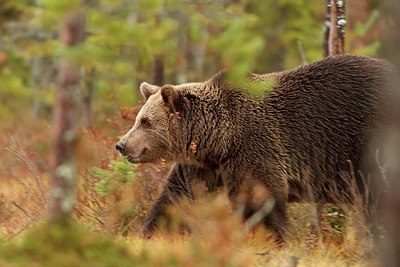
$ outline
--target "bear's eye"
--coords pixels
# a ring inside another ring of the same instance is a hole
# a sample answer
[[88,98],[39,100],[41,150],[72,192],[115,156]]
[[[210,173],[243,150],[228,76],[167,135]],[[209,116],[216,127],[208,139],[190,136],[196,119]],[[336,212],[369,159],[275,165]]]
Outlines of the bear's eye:
[[141,121],[141,127],[147,128],[150,127],[150,122],[147,118],[143,118]]

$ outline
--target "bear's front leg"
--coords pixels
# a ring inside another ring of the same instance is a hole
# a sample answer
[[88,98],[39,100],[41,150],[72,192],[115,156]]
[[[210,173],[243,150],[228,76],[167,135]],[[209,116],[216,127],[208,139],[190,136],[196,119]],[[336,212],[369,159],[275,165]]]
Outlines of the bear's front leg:
[[263,221],[266,228],[272,231],[275,235],[277,244],[281,245],[285,243],[286,230],[288,222],[286,202],[287,201],[277,200],[273,208],[269,214],[265,216]]
[[176,163],[172,166],[166,183],[163,190],[153,206],[149,214],[145,220],[140,232],[143,237],[150,239],[156,229],[157,229],[160,218],[170,219],[166,213],[167,207],[170,205],[174,205],[178,204],[180,198],[183,197],[193,200],[194,198],[192,190],[192,182],[196,180],[200,180],[209,182],[214,180],[215,176],[213,172],[196,166]]

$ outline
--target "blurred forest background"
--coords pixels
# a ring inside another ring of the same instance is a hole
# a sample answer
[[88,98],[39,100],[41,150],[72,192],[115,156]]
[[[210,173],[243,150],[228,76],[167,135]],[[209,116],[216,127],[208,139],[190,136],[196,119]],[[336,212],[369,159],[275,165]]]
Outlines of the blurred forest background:
[[[120,157],[114,147],[116,141],[131,127],[142,100],[138,89],[141,82],[145,81],[156,84],[176,84],[193,81],[203,81],[225,67],[239,76],[248,72],[264,73],[292,68],[322,58],[326,9],[325,0],[106,0],[0,0],[0,148],[0,236],[8,243],[19,239],[24,230],[43,223],[46,217],[51,173],[49,162],[52,157],[52,112],[59,81],[58,71],[60,59],[67,59],[79,70],[80,78],[77,98],[79,114],[77,156],[77,189],[73,217],[81,224],[101,233],[114,236],[118,243],[127,244],[129,252],[109,252],[121,260],[118,253],[140,255],[141,266],[157,266],[186,264],[191,267],[202,261],[208,262],[204,266],[244,266],[267,261],[249,253],[241,253],[232,243],[239,241],[242,250],[264,250],[269,246],[256,234],[251,240],[237,236],[239,222],[225,219],[234,216],[226,212],[227,202],[223,197],[208,201],[208,211],[204,207],[188,208],[187,217],[195,217],[204,227],[213,237],[199,234],[198,242],[169,241],[169,236],[153,241],[137,240],[136,233],[145,215],[161,188],[169,164],[132,166]],[[363,265],[366,260],[357,215],[345,225],[341,208],[325,207],[323,229],[326,234],[322,245],[313,228],[314,213],[305,205],[292,208],[291,220],[295,222],[292,230],[295,242],[286,250],[275,252],[277,266],[291,257],[309,255],[301,262],[307,266],[323,266],[330,261],[342,265]],[[384,0],[346,0],[347,23],[346,30],[346,53],[385,57],[382,42],[388,23]],[[60,40],[60,29],[67,15],[78,10],[81,17],[82,42],[74,46],[65,46]],[[42,238],[32,237],[24,246],[41,260],[51,261],[47,255],[51,249],[38,252],[34,250]],[[94,238],[87,238],[87,243],[71,239],[76,246],[92,244]],[[58,262],[57,266],[90,266],[72,260],[71,265]],[[118,265],[94,265],[99,266],[133,266],[122,262]],[[105,262],[106,256],[92,252]],[[26,263],[21,255],[20,264]],[[65,245],[64,252],[72,248]]]

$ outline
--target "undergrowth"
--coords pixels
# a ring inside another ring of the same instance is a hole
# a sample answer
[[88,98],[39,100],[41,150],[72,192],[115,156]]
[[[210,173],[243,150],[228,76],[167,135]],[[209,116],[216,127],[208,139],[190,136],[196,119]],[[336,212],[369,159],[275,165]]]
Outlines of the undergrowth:
[[48,223],[40,225],[31,230],[18,242],[2,244],[2,249],[0,253],[0,266],[21,266],[44,267],[49,266],[69,267],[74,266],[78,267],[95,266],[132,266],[135,259],[127,248],[101,233],[92,232],[75,223],[69,222],[64,224],[54,223]]

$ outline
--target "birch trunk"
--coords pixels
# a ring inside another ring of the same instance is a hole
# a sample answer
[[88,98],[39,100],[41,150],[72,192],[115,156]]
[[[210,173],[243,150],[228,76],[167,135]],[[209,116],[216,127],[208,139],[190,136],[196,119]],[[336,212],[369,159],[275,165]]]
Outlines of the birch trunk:
[[340,55],[345,53],[345,27],[347,23],[345,12],[345,0],[327,0],[327,12],[325,30],[324,51],[324,55],[327,56]]

